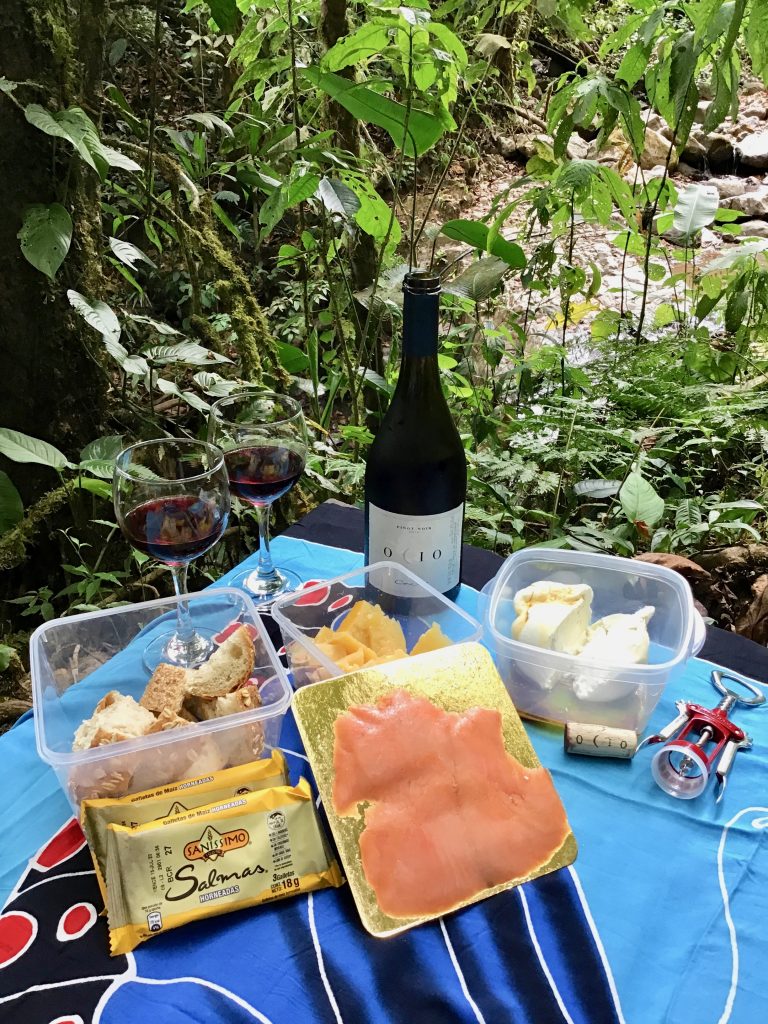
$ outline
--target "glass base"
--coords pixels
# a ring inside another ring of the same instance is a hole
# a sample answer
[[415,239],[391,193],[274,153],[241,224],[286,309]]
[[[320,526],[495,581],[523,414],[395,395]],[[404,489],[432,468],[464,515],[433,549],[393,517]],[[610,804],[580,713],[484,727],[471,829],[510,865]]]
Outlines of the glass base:
[[258,570],[245,570],[235,575],[229,584],[233,586],[239,586],[246,590],[260,610],[268,608],[276,598],[286,593],[296,590],[301,584],[301,579],[297,573],[284,569],[275,569],[273,573],[267,576],[260,576]]
[[143,659],[146,668],[152,673],[161,662],[168,663],[185,668],[195,668],[207,660],[216,648],[213,638],[216,634],[216,629],[202,627],[195,630],[191,639],[187,643],[181,640],[175,630],[170,629],[156,636],[145,649]]

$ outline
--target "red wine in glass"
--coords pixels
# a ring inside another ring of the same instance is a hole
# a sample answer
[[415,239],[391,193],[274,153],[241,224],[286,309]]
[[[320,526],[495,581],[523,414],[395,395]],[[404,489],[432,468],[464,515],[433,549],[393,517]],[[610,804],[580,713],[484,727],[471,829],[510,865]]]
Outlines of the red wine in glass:
[[123,530],[134,547],[168,565],[181,565],[203,554],[218,541],[226,525],[227,518],[219,503],[211,499],[190,495],[174,495],[155,498],[141,503],[125,514]]
[[196,439],[163,437],[130,445],[116,456],[113,478],[113,497],[117,523],[135,549],[167,565],[173,576],[176,598],[176,629],[159,630],[144,648],[144,665],[151,671],[162,661],[188,668],[196,667],[208,658],[214,649],[213,632],[203,623],[193,624],[187,597],[186,579],[189,563],[211,549],[222,536],[226,527],[230,505],[229,485],[223,453],[217,446]]
[[207,438],[223,450],[230,490],[253,508],[259,525],[259,546],[258,569],[248,566],[231,578],[231,583],[243,585],[261,609],[266,609],[278,595],[299,586],[300,578],[292,570],[274,565],[270,554],[269,525],[271,505],[290,491],[304,471],[309,452],[309,441],[301,405],[292,398],[278,393],[250,388],[218,400],[212,405]]
[[278,445],[262,445],[232,449],[224,453],[231,491],[243,500],[253,505],[270,504],[287,493],[293,486],[304,471],[304,460],[300,454],[286,447]]

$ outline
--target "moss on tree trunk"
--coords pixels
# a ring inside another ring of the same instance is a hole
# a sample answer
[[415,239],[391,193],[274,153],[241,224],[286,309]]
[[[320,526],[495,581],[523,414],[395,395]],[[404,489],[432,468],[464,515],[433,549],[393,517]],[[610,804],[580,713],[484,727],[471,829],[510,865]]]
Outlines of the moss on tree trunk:
[[[50,441],[71,454],[98,433],[103,417],[105,394],[103,371],[89,352],[83,326],[68,306],[65,293],[68,286],[87,292],[100,272],[101,249],[98,183],[92,171],[72,165],[66,145],[42,133],[26,121],[22,108],[32,102],[54,110],[79,102],[84,83],[93,99],[100,78],[104,0],[83,0],[79,13],[64,0],[4,0],[0,7],[0,67],[7,79],[28,84],[18,86],[10,97],[0,93],[0,193],[3,197],[3,216],[0,220],[0,357],[3,371],[1,424]],[[62,202],[73,216],[74,232],[71,249],[53,284],[23,258],[16,237],[29,204]],[[27,501],[49,482],[49,472],[4,464]],[[79,26],[87,22],[89,27],[84,34]]]

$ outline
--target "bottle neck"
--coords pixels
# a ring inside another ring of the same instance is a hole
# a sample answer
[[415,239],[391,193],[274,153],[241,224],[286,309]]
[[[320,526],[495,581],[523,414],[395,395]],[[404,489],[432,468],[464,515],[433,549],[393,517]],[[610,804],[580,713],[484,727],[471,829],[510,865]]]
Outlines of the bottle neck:
[[403,366],[412,356],[420,359],[426,357],[434,357],[436,362],[438,347],[439,294],[414,294],[406,290],[403,297],[403,337],[402,352]]

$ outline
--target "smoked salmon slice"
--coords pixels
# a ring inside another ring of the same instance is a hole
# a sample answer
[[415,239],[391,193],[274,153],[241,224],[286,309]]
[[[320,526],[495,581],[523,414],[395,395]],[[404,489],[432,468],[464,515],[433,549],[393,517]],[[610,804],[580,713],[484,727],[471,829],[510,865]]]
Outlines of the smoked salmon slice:
[[360,838],[361,866],[383,912],[392,917],[406,918],[444,913],[488,888],[529,875],[548,862],[564,842],[570,830],[564,809],[546,769],[525,767],[505,750],[500,712],[478,706],[461,713],[445,712],[427,699],[397,688],[373,704],[352,706],[335,720],[333,806],[341,816],[357,814],[359,802],[367,802],[364,830]]

